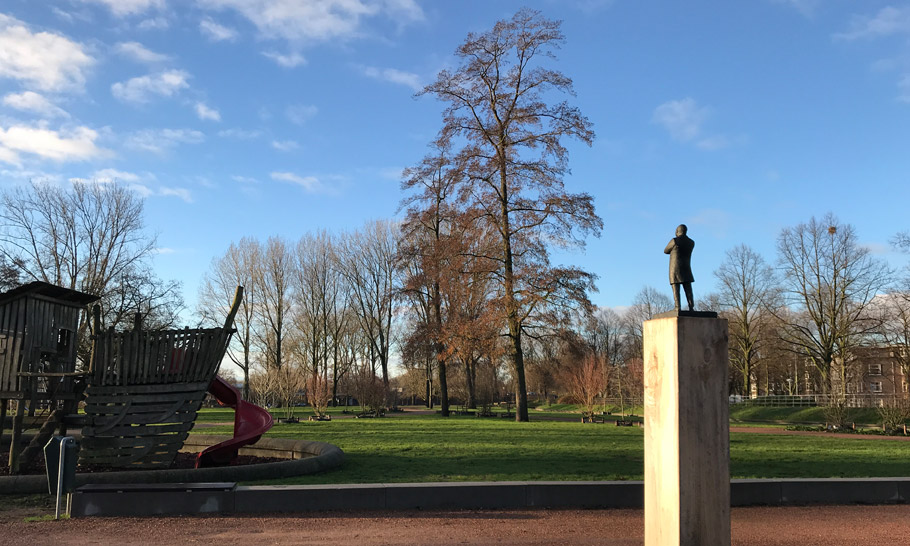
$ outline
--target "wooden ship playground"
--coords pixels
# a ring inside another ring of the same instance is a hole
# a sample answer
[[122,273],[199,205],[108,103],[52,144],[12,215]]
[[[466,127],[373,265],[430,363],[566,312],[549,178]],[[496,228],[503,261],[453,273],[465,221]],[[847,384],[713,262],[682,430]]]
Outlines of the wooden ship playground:
[[[9,474],[16,475],[21,467],[32,462],[55,434],[63,436],[68,429],[81,428],[79,463],[121,469],[168,469],[184,446],[207,392],[221,404],[235,409],[233,435],[200,451],[196,459],[196,468],[226,465],[236,458],[240,448],[254,443],[274,424],[268,411],[242,399],[239,390],[216,375],[233,333],[233,321],[244,292],[240,286],[222,328],[144,330],[139,314],[130,330],[119,332],[102,328],[100,306],[94,304],[90,321],[91,354],[86,369],[77,369],[77,342],[82,314],[98,297],[42,282],[34,282],[0,294],[0,439],[9,436]],[[36,433],[24,436],[25,423],[41,423]],[[8,402],[15,401],[16,412],[7,417]]]

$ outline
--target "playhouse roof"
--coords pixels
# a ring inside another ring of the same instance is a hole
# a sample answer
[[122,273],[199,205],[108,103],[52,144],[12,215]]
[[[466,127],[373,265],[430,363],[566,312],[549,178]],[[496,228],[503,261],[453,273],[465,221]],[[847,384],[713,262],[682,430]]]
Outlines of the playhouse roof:
[[41,281],[36,281],[20,286],[0,294],[0,305],[12,300],[28,295],[39,295],[54,299],[66,304],[77,306],[83,306],[98,300],[99,297],[74,290],[65,288]]

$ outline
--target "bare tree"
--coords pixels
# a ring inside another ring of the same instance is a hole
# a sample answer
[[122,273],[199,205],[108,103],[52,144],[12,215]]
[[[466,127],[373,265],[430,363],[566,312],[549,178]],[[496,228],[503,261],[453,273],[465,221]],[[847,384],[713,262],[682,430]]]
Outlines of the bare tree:
[[[779,265],[783,279],[783,297],[794,313],[781,317],[784,321],[782,332],[791,349],[809,358],[820,375],[821,386],[825,393],[833,392],[832,386],[838,385],[842,394],[846,392],[847,378],[847,364],[851,356],[851,349],[860,343],[861,339],[875,331],[877,325],[867,310],[874,297],[888,285],[891,273],[886,264],[872,257],[868,249],[860,244],[853,226],[841,223],[832,213],[819,220],[813,217],[806,223],[782,230],[778,240]],[[839,362],[838,375],[832,375],[832,367]]]
[[526,319],[553,293],[570,285],[590,286],[590,277],[579,269],[550,267],[547,246],[583,246],[584,234],[599,233],[603,223],[595,213],[591,195],[566,193],[562,178],[568,171],[568,153],[561,141],[572,137],[590,145],[594,136],[589,120],[566,102],[548,104],[544,101],[558,93],[572,94],[572,80],[561,73],[538,63],[551,58],[564,39],[559,22],[545,19],[536,11],[523,8],[510,19],[497,22],[491,31],[470,35],[456,51],[460,64],[455,70],[443,70],[421,94],[432,94],[446,103],[440,140],[462,145],[459,156],[469,180],[460,192],[461,199],[478,210],[478,221],[486,222],[499,234],[500,244],[497,254],[489,256],[500,264],[496,274],[500,287],[502,308],[516,383],[517,421],[528,421],[527,395],[522,338]]
[[[20,268],[18,282],[42,281],[99,296],[104,313],[102,320],[105,327],[112,326],[126,314],[121,305],[127,302],[146,305],[146,309],[131,309],[132,313],[149,311],[149,307],[163,304],[167,309],[166,315],[182,304],[173,283],[162,282],[151,272],[149,265],[157,239],[145,229],[143,215],[143,200],[138,194],[118,184],[75,183],[70,186],[60,186],[47,183],[33,183],[4,191],[0,197],[0,254],[6,262]],[[81,340],[89,326],[87,318],[83,318],[78,329]]]
[[459,213],[454,204],[456,186],[462,179],[461,170],[453,165],[448,149],[440,143],[419,165],[405,171],[401,189],[415,192],[403,200],[402,207],[407,209],[402,228],[402,243],[399,247],[400,257],[406,269],[403,289],[423,312],[423,320],[417,322],[418,331],[426,337],[433,348],[439,377],[441,416],[449,417],[447,361],[450,352],[446,342],[445,325],[449,311],[444,304],[443,286],[447,277],[453,275],[453,260],[460,254],[459,236],[454,227]]
[[294,262],[292,252],[285,240],[277,237],[270,237],[264,247],[260,244],[256,256],[254,274],[255,299],[258,304],[254,307],[257,326],[253,332],[253,337],[260,352],[264,357],[264,364],[267,369],[275,368],[280,369],[286,364],[287,356],[285,346],[291,326],[292,282]]
[[218,325],[230,307],[237,286],[245,287],[244,297],[234,321],[237,332],[231,337],[231,344],[227,352],[229,359],[243,372],[243,397],[250,400],[250,374],[253,361],[252,354],[256,299],[260,291],[255,285],[255,273],[258,269],[259,245],[254,239],[244,238],[237,243],[231,243],[224,255],[213,259],[210,270],[204,277],[199,294],[197,311],[202,317],[202,323]]
[[714,274],[719,283],[718,302],[721,310],[728,320],[730,337],[730,361],[737,374],[741,376],[741,394],[749,397],[755,370],[760,358],[762,344],[769,334],[767,324],[771,318],[768,307],[776,307],[777,290],[772,270],[759,254],[746,245],[739,245],[726,252],[725,259]]
[[650,286],[644,286],[636,295],[631,306],[623,316],[628,341],[626,348],[629,352],[629,358],[643,358],[643,323],[654,318],[657,314],[668,311],[673,309],[674,305],[669,296]]
[[393,223],[386,221],[375,221],[369,223],[362,229],[344,237],[340,244],[340,270],[351,289],[352,306],[362,332],[366,336],[369,361],[375,374],[376,365],[380,367],[383,386],[387,391],[389,384],[389,364],[395,295],[398,291],[399,280],[396,268],[396,258],[398,251],[399,231]]

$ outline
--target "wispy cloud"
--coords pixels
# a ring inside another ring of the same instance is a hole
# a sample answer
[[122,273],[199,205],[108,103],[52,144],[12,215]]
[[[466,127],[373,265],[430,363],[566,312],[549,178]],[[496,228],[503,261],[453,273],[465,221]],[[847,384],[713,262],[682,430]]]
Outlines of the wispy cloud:
[[192,203],[193,199],[190,190],[184,188],[174,187],[176,188],[166,187],[160,187],[159,190],[159,194],[166,197],[170,196],[179,198],[184,201],[188,203]]
[[421,90],[422,86],[420,78],[417,74],[400,70],[393,68],[380,68],[369,66],[361,66],[360,69],[365,76],[375,79],[392,83],[406,86],[415,91]]
[[270,59],[280,66],[287,68],[293,68],[301,65],[306,64],[306,58],[297,52],[293,52],[288,54],[283,54],[273,51],[266,51],[261,54]]
[[315,116],[318,112],[318,108],[313,105],[306,105],[299,104],[295,105],[287,106],[285,113],[289,121],[298,125],[302,125]]
[[200,21],[199,28],[202,34],[211,41],[219,42],[220,41],[232,41],[236,39],[238,35],[237,31],[231,28],[222,25],[209,18],[205,18]]
[[887,6],[878,11],[875,15],[857,15],[852,18],[849,30],[834,35],[835,39],[852,40],[882,37],[900,34],[910,34],[910,6],[897,7]]
[[149,152],[160,155],[166,154],[181,144],[199,144],[205,140],[204,134],[196,130],[184,129],[147,129],[130,134],[125,141],[125,146],[135,150]]
[[120,42],[113,48],[117,53],[122,56],[142,63],[151,64],[161,63],[170,60],[169,56],[152,51],[147,48],[138,42],[132,41],[130,42]]
[[816,12],[820,4],[820,0],[772,0],[774,3],[787,5],[797,10],[805,17],[812,17]]
[[169,70],[163,72],[132,78],[124,82],[114,83],[111,87],[111,91],[114,97],[124,102],[143,103],[148,102],[153,96],[170,97],[176,94],[181,90],[189,87],[188,80],[191,76],[184,70]]
[[264,38],[285,40],[297,43],[308,43],[347,40],[364,35],[362,24],[366,18],[384,17],[402,25],[424,20],[424,12],[415,0],[322,0],[318,2],[286,0],[200,0],[201,5],[218,10],[234,10],[250,21]]
[[46,118],[69,118],[69,114],[65,111],[54,104],[42,95],[31,91],[25,91],[21,93],[10,93],[3,97],[2,103],[7,106],[21,111],[34,113],[42,116]]
[[22,125],[14,125],[7,128],[0,127],[0,161],[21,166],[21,155],[25,154],[39,158],[62,162],[77,161],[84,161],[109,155],[110,151],[99,147],[96,143],[98,132],[82,125],[57,131],[45,128]]
[[142,178],[139,174],[110,168],[107,168],[94,171],[92,174],[90,179],[98,181],[119,182],[132,183],[139,182]]
[[221,119],[220,113],[215,109],[211,108],[202,102],[196,102],[194,106],[195,111],[197,116],[200,120],[207,121],[220,121]]
[[240,140],[251,140],[262,137],[263,133],[261,130],[248,130],[237,128],[232,128],[228,129],[222,130],[217,133],[218,137],[229,138]]
[[161,9],[165,7],[165,0],[80,0],[84,3],[97,4],[102,5],[109,9],[114,16],[119,17],[124,17],[142,14],[151,9]]
[[145,19],[135,26],[137,29],[146,31],[153,30],[165,30],[169,28],[170,24],[167,18],[160,16]]
[[668,101],[658,106],[654,111],[652,117],[652,122],[665,128],[674,140],[685,143],[690,143],[704,150],[716,150],[729,146],[729,140],[722,135],[714,135],[704,136],[703,131],[703,126],[710,113],[708,108],[699,106],[695,100],[691,98]]
[[273,140],[270,145],[275,149],[280,151],[285,152],[293,151],[299,149],[299,145],[296,141],[290,140],[278,141],[280,140]]
[[95,59],[89,54],[84,46],[64,36],[46,31],[32,32],[25,23],[6,15],[0,14],[0,73],[0,79],[6,78],[19,81],[34,90],[59,92],[64,91],[81,91],[85,85],[86,74],[95,63]]
[[901,80],[898,82],[898,86],[899,92],[898,99],[902,102],[910,103],[910,74],[903,76]]
[[291,172],[273,172],[269,174],[273,180],[287,182],[300,186],[308,193],[321,193],[326,191],[325,186],[321,183],[319,179],[313,176],[301,176]]

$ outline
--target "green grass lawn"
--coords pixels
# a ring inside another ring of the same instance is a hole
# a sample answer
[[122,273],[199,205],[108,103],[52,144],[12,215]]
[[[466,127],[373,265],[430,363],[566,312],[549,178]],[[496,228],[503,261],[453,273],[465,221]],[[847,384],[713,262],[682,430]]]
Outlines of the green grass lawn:
[[[731,422],[735,424],[742,422],[801,424],[822,424],[826,422],[825,407],[776,407],[754,406],[742,404],[730,406],[730,414]],[[849,420],[861,425],[881,425],[881,419],[874,408],[850,408],[848,412]]]
[[[537,421],[518,423],[504,419],[479,419],[472,417],[406,416],[395,415],[379,419],[338,419],[328,422],[276,425],[267,436],[324,441],[341,447],[346,455],[346,463],[339,469],[320,474],[264,483],[302,484],[455,481],[564,480],[637,480],[643,478],[643,432],[640,428],[573,422]],[[764,434],[732,433],[731,438],[731,476],[737,478],[910,476],[910,442],[861,438],[842,439],[821,434],[810,436],[777,436]],[[196,428],[194,432],[228,434],[231,427]]]

